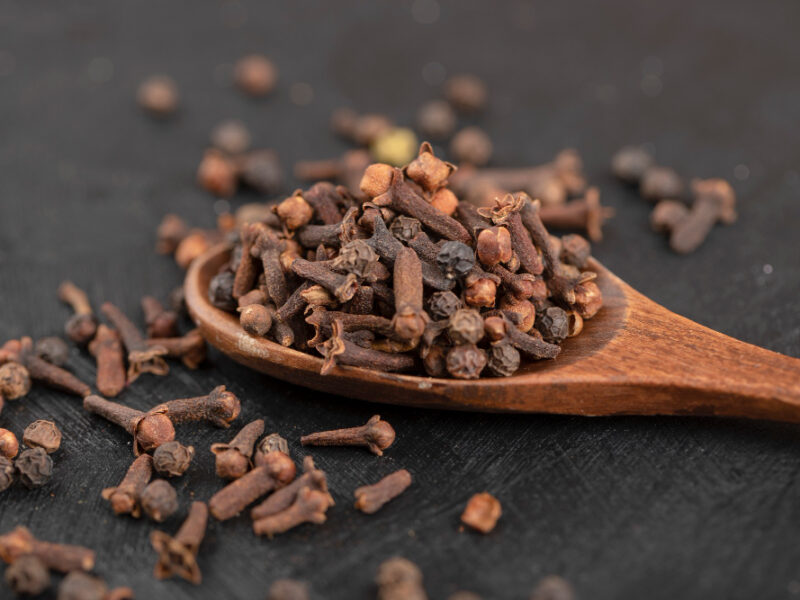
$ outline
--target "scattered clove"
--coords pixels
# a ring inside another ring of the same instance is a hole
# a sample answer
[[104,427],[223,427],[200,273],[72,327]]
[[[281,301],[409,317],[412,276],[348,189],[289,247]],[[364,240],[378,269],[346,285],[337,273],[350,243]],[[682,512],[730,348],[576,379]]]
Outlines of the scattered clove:
[[378,586],[378,600],[427,600],[428,597],[423,586],[423,577],[421,571],[413,562],[401,557],[394,557],[384,561],[380,566],[375,581]]
[[97,321],[85,292],[69,281],[63,281],[58,289],[58,296],[61,301],[70,305],[74,313],[65,326],[67,337],[78,344],[86,344],[94,337],[97,326]]
[[90,571],[95,567],[95,552],[85,547],[54,543],[37,540],[26,527],[18,526],[13,530],[0,536],[0,559],[9,564],[13,563],[23,555],[32,555],[38,558],[50,569],[65,573],[77,570]]
[[193,370],[197,369],[205,361],[207,354],[207,346],[204,338],[198,329],[193,329],[181,337],[159,338],[155,338],[144,340],[148,347],[153,348],[163,348],[166,352],[165,356],[172,358],[179,358],[186,367]]
[[152,477],[153,461],[151,455],[143,454],[133,461],[119,485],[102,490],[101,496],[109,502],[115,515],[129,514],[137,519],[142,512],[140,502],[142,493]]
[[99,392],[108,397],[115,397],[120,394],[125,387],[127,381],[121,340],[118,333],[104,324],[100,324],[97,329],[97,333],[94,339],[89,343],[89,350],[95,357],[97,365],[96,385]]
[[66,343],[62,338],[52,336],[41,338],[36,341],[34,348],[34,354],[39,358],[59,367],[63,367],[67,362],[69,358],[69,348]]
[[4,576],[5,581],[9,588],[18,596],[36,596],[42,594],[51,584],[50,572],[42,560],[35,555],[23,555],[18,558],[7,567]]
[[84,399],[83,406],[86,411],[96,414],[125,429],[134,439],[133,449],[136,456],[144,452],[150,452],[162,444],[173,440],[175,435],[174,427],[170,419],[162,410],[152,409],[146,413],[104,399],[95,395],[90,395]]
[[364,426],[319,432],[301,436],[301,443],[305,445],[328,446],[365,446],[376,455],[382,456],[384,450],[391,446],[395,439],[395,431],[388,422],[381,420],[380,415],[373,415]]
[[211,452],[215,454],[216,460],[216,473],[221,479],[233,480],[243,476],[250,469],[251,461],[256,441],[264,432],[264,421],[260,418],[243,427],[237,435],[228,443],[216,443],[211,445]]
[[255,54],[242,57],[236,64],[234,68],[234,80],[236,84],[242,91],[251,96],[258,97],[265,96],[272,92],[277,82],[277,70],[273,63],[266,56]]
[[145,321],[147,327],[146,334],[148,338],[167,338],[177,336],[177,331],[178,315],[173,311],[165,308],[162,303],[152,296],[144,296],[141,300],[141,305],[144,313]]
[[289,579],[281,579],[276,581],[270,586],[266,600],[309,600],[310,597],[307,584],[303,582]]
[[300,489],[293,504],[279,513],[254,521],[253,530],[258,535],[266,535],[271,537],[276,534],[285,532],[304,523],[323,524],[327,518],[325,514],[330,504],[329,495],[308,487]]
[[466,525],[484,534],[488,533],[494,529],[502,513],[502,509],[498,500],[490,494],[485,492],[473,495],[468,502],[466,507],[461,516],[461,521]]
[[300,490],[304,488],[311,488],[328,495],[329,504],[333,507],[334,501],[328,491],[326,474],[321,470],[315,467],[312,457],[306,456],[303,462],[303,474],[290,483],[273,492],[261,503],[252,509],[251,516],[254,521],[279,513],[286,509],[293,504]]
[[411,485],[412,481],[410,473],[405,469],[400,469],[382,479],[378,482],[374,484],[357,488],[354,493],[356,499],[355,507],[368,515],[376,512],[388,502],[401,494]]
[[137,93],[137,99],[140,106],[152,116],[160,118],[166,117],[172,114],[176,111],[178,104],[178,89],[176,84],[173,79],[165,75],[153,75],[140,84]]
[[113,304],[107,302],[102,305],[101,310],[118,332],[128,353],[128,385],[134,382],[142,373],[149,373],[162,376],[168,374],[169,368],[162,357],[168,352],[162,346],[148,347],[141,333],[133,323]]
[[148,414],[165,415],[174,424],[198,421],[206,421],[220,427],[227,428],[239,415],[241,408],[240,401],[233,393],[226,390],[225,386],[218,386],[207,395],[191,398],[174,400],[158,405],[149,411]]
[[165,579],[176,575],[196,585],[200,584],[202,579],[201,574],[197,561],[197,555],[206,531],[208,516],[208,506],[202,502],[192,502],[188,516],[174,537],[160,531],[153,531],[150,536],[151,544],[159,556],[154,572],[155,577],[159,579]]
[[555,575],[551,575],[543,578],[537,585],[531,595],[529,600],[575,600],[575,593],[571,585],[564,579]]
[[28,370],[22,365],[16,362],[9,362],[0,366],[0,397],[11,401],[16,400],[25,396],[29,393],[31,386],[31,378]]

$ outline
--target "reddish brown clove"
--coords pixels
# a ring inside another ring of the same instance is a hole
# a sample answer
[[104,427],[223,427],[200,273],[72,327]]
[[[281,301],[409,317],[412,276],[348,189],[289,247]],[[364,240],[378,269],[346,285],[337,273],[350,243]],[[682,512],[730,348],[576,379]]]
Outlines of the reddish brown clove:
[[269,495],[262,503],[252,509],[251,518],[255,521],[281,512],[291,506],[295,501],[300,490],[304,488],[314,489],[328,495],[329,505],[334,505],[333,499],[328,492],[327,479],[325,474],[322,470],[315,467],[312,457],[306,456],[303,462],[303,474],[292,482]]
[[692,183],[692,190],[695,200],[686,218],[681,220],[674,228],[670,237],[670,246],[676,252],[684,254],[694,251],[701,245],[716,222],[731,224],[735,222],[737,217],[735,206],[736,200],[734,191],[728,182],[722,179],[694,179]]
[[166,338],[173,337],[178,335],[177,325],[178,321],[178,314],[172,310],[166,309],[161,302],[152,296],[144,296],[141,300],[141,304],[144,314],[145,322],[147,327],[146,332],[148,338]]
[[77,570],[90,571],[95,567],[95,552],[85,547],[47,542],[36,539],[26,527],[18,526],[13,530],[0,536],[0,559],[10,565],[22,555],[32,555],[38,558],[50,569],[65,573]]
[[[19,363],[26,368],[30,378],[40,382],[49,387],[56,389],[81,397],[85,397],[91,393],[90,387],[78,379],[71,373],[44,360],[35,355],[33,343],[31,337],[24,337],[13,343],[7,343],[0,355],[5,355],[0,361],[7,360]],[[5,374],[0,374],[0,380],[2,375],[9,375],[7,371]],[[1,380],[0,385],[4,385]]]
[[364,426],[319,432],[303,436],[300,441],[304,445],[329,446],[366,446],[370,451],[379,456],[383,456],[383,451],[392,445],[396,435],[394,430],[388,422],[381,420],[380,415],[373,415]]
[[142,454],[133,461],[119,485],[115,487],[106,488],[101,492],[102,497],[110,503],[115,515],[129,514],[137,519],[141,514],[141,509],[139,501],[141,494],[151,479],[153,470],[153,458],[147,454]]
[[206,531],[208,518],[208,506],[202,502],[193,502],[188,516],[174,537],[160,531],[153,531],[150,536],[150,541],[154,549],[159,555],[154,574],[157,579],[165,579],[176,575],[196,585],[201,583],[202,577],[197,561],[197,555]]
[[229,484],[209,499],[209,509],[215,518],[222,521],[232,518],[261,496],[290,482],[294,479],[296,467],[290,457],[279,449],[265,454],[260,464],[243,476]]
[[100,323],[95,337],[89,345],[89,351],[95,356],[97,365],[96,384],[101,394],[108,397],[115,397],[123,390],[126,384],[126,374],[122,346],[119,336],[116,331]]
[[133,383],[142,373],[150,373],[163,376],[169,373],[169,367],[162,357],[168,352],[161,346],[148,347],[141,333],[135,325],[113,304],[106,302],[101,306],[101,311],[117,330],[128,353],[128,384]]
[[490,218],[495,225],[506,225],[510,233],[513,248],[519,259],[521,266],[529,273],[536,275],[542,274],[543,268],[542,261],[530,236],[523,223],[521,215],[525,200],[523,196],[513,196],[509,194],[502,199],[497,199],[493,209],[479,209],[479,213],[486,218]]
[[0,456],[10,459],[12,459],[17,456],[19,449],[19,443],[15,434],[7,429],[0,428]]
[[545,226],[560,229],[574,229],[585,230],[589,238],[596,242],[602,240],[602,224],[614,215],[614,209],[600,205],[598,188],[591,187],[586,190],[584,198],[573,200],[562,205],[542,206],[540,210],[540,217]]
[[400,469],[382,479],[378,482],[374,484],[357,488],[354,493],[356,499],[355,504],[356,508],[367,514],[372,514],[376,512],[388,502],[401,494],[411,485],[412,481],[410,473],[405,469]]
[[156,251],[160,254],[174,254],[179,244],[189,233],[189,229],[185,221],[177,215],[169,213],[165,215],[162,220],[157,229],[156,238],[157,236]]
[[97,326],[97,320],[85,292],[69,281],[63,281],[58,288],[58,296],[61,301],[70,305],[75,314],[66,322],[65,329],[68,338],[79,344],[86,344],[94,337]]
[[162,444],[173,440],[175,435],[173,424],[167,415],[156,409],[152,409],[146,413],[104,399],[95,395],[90,395],[85,398],[83,402],[84,409],[120,426],[134,437],[134,454],[138,455],[153,450]]
[[326,519],[325,513],[330,505],[328,495],[320,491],[306,487],[300,490],[295,501],[290,507],[279,513],[258,520],[253,523],[253,530],[258,535],[266,535],[270,537],[276,534],[285,532],[303,523],[323,524]]
[[402,340],[410,341],[419,338],[422,334],[429,318],[423,307],[423,287],[421,262],[415,251],[410,248],[404,247],[398,252],[394,266],[394,278],[395,314],[391,324],[396,335]]
[[473,495],[468,502],[466,507],[461,516],[461,521],[465,524],[485,534],[493,530],[502,513],[502,508],[500,503],[495,497],[488,493],[484,492]]
[[207,345],[199,329],[193,329],[181,337],[159,338],[147,339],[145,342],[149,348],[163,348],[166,352],[165,356],[172,358],[179,358],[186,367],[193,370],[198,368],[205,361],[207,354]]
[[329,339],[315,348],[326,358],[319,373],[323,375],[329,374],[337,365],[366,367],[385,372],[391,372],[408,370],[414,366],[414,360],[412,356],[398,353],[388,353],[361,347],[345,338],[344,327],[341,320],[335,319],[331,325],[332,333]]
[[228,443],[216,443],[211,445],[211,451],[216,457],[216,472],[219,477],[228,480],[233,480],[243,476],[249,470],[256,441],[264,433],[264,419],[258,419],[243,427],[237,435]]
[[177,399],[158,405],[147,413],[162,414],[169,418],[173,424],[178,424],[196,421],[206,421],[221,427],[227,428],[239,415],[241,408],[240,400],[223,385],[215,388],[208,395],[184,399]]

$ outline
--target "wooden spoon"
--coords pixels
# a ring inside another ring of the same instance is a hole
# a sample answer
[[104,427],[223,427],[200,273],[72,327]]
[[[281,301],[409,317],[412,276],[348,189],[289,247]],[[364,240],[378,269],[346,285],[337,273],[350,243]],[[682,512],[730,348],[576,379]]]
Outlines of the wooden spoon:
[[588,415],[709,415],[800,422],[800,361],[731,338],[676,315],[640,294],[596,261],[590,267],[598,273],[597,282],[604,295],[604,305],[598,315],[585,323],[583,333],[564,342],[561,354],[556,360],[525,363],[514,377],[471,380],[443,379],[377,372],[361,368],[338,367],[328,376],[319,375],[322,359],[248,334],[240,327],[237,317],[211,306],[207,293],[209,281],[229,257],[230,247],[218,246],[193,262],[185,280],[185,298],[191,316],[209,343],[240,363],[277,378],[317,390],[369,401],[425,407],[493,412],[532,412]]

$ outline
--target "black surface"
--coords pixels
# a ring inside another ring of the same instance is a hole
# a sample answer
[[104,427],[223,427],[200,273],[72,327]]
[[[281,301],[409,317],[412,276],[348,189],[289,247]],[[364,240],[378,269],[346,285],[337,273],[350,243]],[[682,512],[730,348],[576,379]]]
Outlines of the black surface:
[[[232,115],[248,122],[258,145],[278,148],[286,166],[301,158],[328,157],[346,148],[326,131],[330,109],[340,105],[387,111],[401,123],[410,123],[417,105],[439,93],[422,78],[425,64],[439,62],[449,73],[475,71],[491,84],[491,107],[482,122],[496,143],[495,164],[541,163],[567,144],[581,150],[591,179],[618,213],[595,253],[609,268],[642,292],[681,314],[730,335],[794,356],[800,356],[798,224],[800,220],[798,9],[797,2],[596,2],[522,3],[440,2],[437,22],[420,25],[411,14],[430,14],[431,0],[410,2],[158,2],[0,2],[0,338],[57,334],[67,313],[55,297],[56,285],[66,276],[87,287],[95,304],[109,299],[136,316],[142,293],[164,296],[182,277],[172,261],[152,253],[154,227],[166,211],[178,212],[200,226],[214,223],[213,201],[193,183],[195,169],[213,124]],[[298,460],[300,433],[362,422],[377,411],[397,427],[398,441],[381,460],[357,449],[320,449],[312,453],[329,477],[337,503],[323,527],[306,526],[270,541],[252,536],[248,517],[211,525],[201,551],[202,587],[153,580],[149,522],[113,517],[99,490],[120,480],[132,455],[127,435],[80,410],[78,400],[37,387],[26,400],[6,407],[0,423],[18,433],[35,418],[54,417],[65,434],[53,482],[39,491],[10,490],[0,497],[0,532],[22,523],[44,538],[85,544],[99,551],[98,571],[115,585],[132,585],[139,598],[264,598],[269,582],[286,575],[311,581],[318,599],[374,598],[373,575],[381,560],[398,553],[419,563],[434,600],[462,587],[498,599],[525,598],[540,576],[557,572],[572,581],[583,598],[788,598],[800,593],[799,428],[789,425],[676,418],[586,418],[457,414],[376,406],[307,391],[250,372],[215,353],[207,367],[194,373],[175,365],[169,378],[144,377],[121,398],[139,409],[175,397],[197,395],[224,383],[244,400],[242,424],[259,415],[288,439]],[[715,229],[707,243],[691,258],[674,256],[647,227],[648,205],[606,175],[610,153],[629,142],[650,142],[661,161],[687,175],[731,178],[740,197],[740,220],[734,227]],[[162,528],[175,531],[191,498],[207,499],[218,487],[207,446],[232,434],[209,427],[182,426],[178,436],[199,449],[189,474],[175,482],[184,508]],[[279,92],[265,101],[250,101],[221,83],[234,60],[250,51],[266,52],[282,70]],[[173,75],[181,87],[180,118],[160,124],[143,117],[133,101],[138,82],[156,71]],[[362,516],[352,508],[352,489],[404,466],[416,478],[410,491],[373,517]],[[459,531],[459,513],[470,494],[488,489],[502,501],[504,513],[497,530],[485,537]],[[74,349],[69,366],[86,381],[94,380],[93,360]],[[290,88],[299,81],[313,85],[314,102],[304,107],[291,104]]]

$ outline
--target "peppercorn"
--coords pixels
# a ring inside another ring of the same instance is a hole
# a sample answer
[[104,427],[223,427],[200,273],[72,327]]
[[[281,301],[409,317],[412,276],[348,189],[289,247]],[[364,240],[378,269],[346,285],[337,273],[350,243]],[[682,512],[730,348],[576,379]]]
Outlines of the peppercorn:
[[344,138],[352,139],[358,117],[357,112],[349,107],[340,107],[331,112],[330,125],[333,133]]
[[42,420],[37,420],[29,425],[25,430],[23,434],[23,443],[27,446],[33,448],[42,448],[50,455],[59,449],[61,444],[62,434],[56,425],[52,421]]
[[456,161],[478,167],[486,165],[491,158],[493,147],[491,140],[487,134],[480,128],[473,126],[459,131],[453,138],[450,143],[450,153]]
[[498,376],[507,377],[512,375],[519,369],[520,363],[520,355],[517,349],[510,343],[503,341],[492,343],[489,349],[487,367],[492,374]]
[[35,596],[42,594],[51,584],[49,571],[41,559],[33,555],[23,555],[18,558],[8,566],[5,572],[5,580],[7,585],[16,595]]
[[108,600],[125,598],[127,596],[114,596],[109,593],[107,586],[103,580],[80,571],[71,571],[62,581],[58,588],[58,595],[57,600]]
[[484,324],[483,319],[478,311],[473,309],[460,309],[450,316],[448,324],[448,334],[453,343],[458,344],[475,344],[482,339],[484,332]]
[[401,557],[394,557],[384,561],[380,566],[375,581],[379,588],[378,593],[379,600],[427,600],[427,595],[423,586],[423,577],[419,568],[413,562]]
[[296,193],[284,200],[275,207],[275,211],[287,229],[294,230],[303,226],[310,222],[314,213],[313,209],[303,197],[298,189]]
[[492,279],[486,278],[478,278],[467,287],[464,292],[464,300],[466,305],[473,307],[492,307],[495,305],[497,285]]
[[265,306],[260,304],[251,304],[238,309],[240,314],[239,319],[242,328],[248,333],[252,335],[262,337],[266,335],[272,326],[272,321],[273,311]]
[[459,298],[452,291],[440,291],[432,294],[428,302],[430,311],[433,316],[439,318],[447,318],[454,314],[458,309],[462,308],[462,304]]
[[542,338],[549,343],[559,344],[568,336],[569,330],[569,325],[567,313],[561,307],[551,306],[538,313],[535,325],[538,331],[542,334]]
[[242,91],[251,96],[258,97],[268,95],[274,88],[276,84],[278,75],[277,70],[273,63],[267,58],[261,55],[253,54],[241,58],[236,64],[234,68],[234,80],[236,84]]
[[453,377],[461,379],[477,379],[487,362],[486,354],[483,350],[472,344],[464,344],[453,347],[448,353],[446,359],[446,366],[447,370]]
[[165,117],[175,112],[178,104],[178,91],[177,86],[174,81],[170,77],[163,75],[155,75],[144,81],[139,87],[137,94],[137,98],[140,106],[152,115],[158,117]]
[[451,77],[445,84],[445,95],[447,99],[456,110],[466,113],[475,113],[483,110],[486,104],[488,93],[487,88],[483,81],[474,75],[465,74]]
[[13,483],[15,476],[15,470],[13,462],[10,458],[0,455],[0,492],[5,491]]
[[372,266],[378,262],[379,258],[377,254],[369,245],[365,240],[354,240],[344,245],[340,250],[338,255],[332,260],[331,265],[334,270],[353,274],[359,277],[364,278],[369,272]]
[[153,520],[157,522],[162,522],[176,512],[179,508],[177,497],[177,493],[171,484],[165,480],[160,479],[149,483],[142,492],[139,499],[142,510]]
[[393,123],[388,117],[378,114],[365,114],[357,117],[353,126],[352,138],[355,143],[361,146],[369,146],[382,135],[393,128]]
[[640,192],[643,198],[654,201],[665,199],[679,199],[682,195],[684,191],[684,184],[682,179],[675,170],[667,167],[655,166],[650,166],[643,174],[640,184]]
[[436,263],[448,279],[453,279],[462,277],[468,274],[475,264],[475,256],[473,250],[464,243],[456,241],[446,241],[442,246],[436,257]]
[[515,298],[511,295],[505,295],[501,300],[499,305],[501,309],[516,315],[515,326],[522,332],[529,332],[534,325],[536,316],[536,308],[529,300]]
[[391,165],[380,163],[373,163],[366,168],[360,181],[359,188],[362,192],[370,198],[374,198],[386,192],[389,188],[394,170]]
[[237,307],[237,303],[233,296],[233,285],[235,277],[233,272],[226,270],[214,276],[210,281],[208,294],[209,300],[216,308],[230,312],[235,311]]
[[278,192],[283,188],[284,172],[277,154],[272,150],[265,149],[251,152],[246,154],[238,161],[239,167],[239,175],[244,183],[255,190],[265,194],[273,194]]
[[444,187],[443,187],[434,192],[430,200],[431,205],[446,215],[451,216],[453,215],[458,207],[459,201],[456,195],[449,189]]
[[194,448],[191,446],[185,446],[177,441],[170,441],[159,446],[153,453],[153,466],[159,474],[169,477],[177,477],[183,475],[190,465],[194,455]]
[[12,459],[17,456],[19,448],[18,439],[14,433],[7,429],[0,429],[0,456],[10,459]]
[[406,243],[422,231],[420,220],[402,215],[398,215],[392,222],[389,228],[390,232],[399,240]]
[[40,358],[56,366],[63,366],[69,358],[69,348],[65,341],[61,338],[52,336],[39,339],[36,343],[34,349],[34,354]]
[[245,125],[240,120],[226,120],[215,127],[211,135],[211,142],[218,149],[231,155],[243,154],[250,147],[250,135]]
[[440,140],[445,139],[451,135],[456,127],[457,119],[453,110],[447,102],[440,100],[433,100],[424,104],[419,110],[417,114],[417,125],[421,133],[427,138],[435,140]]
[[29,393],[31,386],[31,380],[28,370],[21,364],[14,362],[10,362],[0,366],[0,397],[9,400],[15,400],[25,396]]
[[40,487],[46,484],[51,478],[53,469],[53,462],[44,449],[40,448],[34,448],[32,449],[27,449],[21,452],[15,463],[15,467],[19,476],[21,483],[28,488]]

